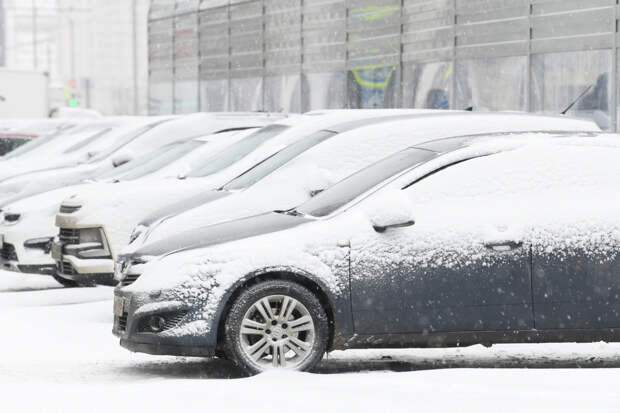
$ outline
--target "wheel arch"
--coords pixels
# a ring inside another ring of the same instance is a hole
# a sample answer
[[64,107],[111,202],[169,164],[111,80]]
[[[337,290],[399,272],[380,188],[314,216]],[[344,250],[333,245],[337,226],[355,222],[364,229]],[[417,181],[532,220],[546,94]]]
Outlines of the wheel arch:
[[328,349],[332,348],[339,323],[336,306],[337,300],[326,285],[317,277],[305,271],[291,267],[274,267],[262,269],[249,274],[233,285],[226,293],[222,299],[213,319],[213,326],[217,326],[216,341],[217,348],[221,347],[222,340],[224,336],[224,327],[227,315],[233,303],[245,288],[265,281],[276,280],[286,280],[296,282],[312,291],[317,297],[323,306],[327,314],[329,322],[329,334]]

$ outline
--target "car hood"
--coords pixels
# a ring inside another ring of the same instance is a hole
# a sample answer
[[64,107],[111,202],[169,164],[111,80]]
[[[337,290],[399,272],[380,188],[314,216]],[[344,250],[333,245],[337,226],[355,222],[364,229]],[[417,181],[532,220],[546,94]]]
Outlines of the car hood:
[[56,217],[56,224],[61,227],[73,228],[96,227],[103,227],[113,252],[119,251],[128,244],[129,239],[132,229],[147,215],[177,200],[211,191],[214,187],[203,180],[198,179],[183,181],[175,179],[166,179],[150,182],[130,181],[132,182],[90,184],[90,188],[64,200],[62,204],[73,212],[59,213]]
[[173,253],[206,247],[289,229],[313,221],[313,219],[301,216],[295,216],[284,213],[272,212],[195,229],[155,242],[145,245],[129,256],[122,256],[120,260],[133,259],[140,257],[164,256]]
[[0,184],[0,206],[26,199],[39,194],[51,191],[58,188],[64,188],[78,184],[82,181],[90,176],[96,169],[98,165],[88,164],[84,164],[75,166],[28,173],[2,182]]
[[231,195],[231,192],[222,190],[210,190],[205,192],[183,198],[173,202],[146,215],[139,224],[145,226],[149,226],[164,218],[174,216],[186,211],[208,203]]

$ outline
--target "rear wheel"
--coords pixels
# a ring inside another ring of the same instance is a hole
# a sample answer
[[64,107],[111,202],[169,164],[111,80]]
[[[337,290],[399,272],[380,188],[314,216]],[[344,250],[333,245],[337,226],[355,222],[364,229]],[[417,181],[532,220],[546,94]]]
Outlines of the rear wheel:
[[255,374],[269,369],[282,368],[305,371],[313,368],[322,358],[327,348],[329,333],[329,324],[325,310],[316,296],[306,288],[296,283],[283,280],[275,280],[261,283],[250,287],[237,298],[231,308],[225,323],[224,349],[229,358],[248,373]]

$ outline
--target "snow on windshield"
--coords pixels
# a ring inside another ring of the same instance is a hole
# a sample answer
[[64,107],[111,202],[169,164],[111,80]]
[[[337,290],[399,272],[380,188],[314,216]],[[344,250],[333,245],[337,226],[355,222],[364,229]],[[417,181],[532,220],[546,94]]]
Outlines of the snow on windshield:
[[96,177],[97,180],[113,179],[124,180],[132,180],[140,178],[158,170],[174,161],[199,148],[205,144],[204,142],[194,140],[187,142],[173,143],[157,149],[144,155],[121,166],[112,169],[108,172]]
[[187,176],[194,177],[204,177],[215,173],[224,169],[240,160],[264,143],[280,134],[290,127],[282,125],[269,125],[255,132],[249,136],[225,149],[210,159],[205,161],[204,165],[190,172]]

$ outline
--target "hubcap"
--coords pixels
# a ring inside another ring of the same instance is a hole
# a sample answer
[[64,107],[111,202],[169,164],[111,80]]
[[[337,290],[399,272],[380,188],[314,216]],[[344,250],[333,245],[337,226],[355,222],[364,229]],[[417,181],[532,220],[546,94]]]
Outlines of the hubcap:
[[261,299],[255,302],[246,313],[242,321],[240,332],[240,340],[242,349],[249,360],[257,367],[262,370],[277,367],[284,367],[294,369],[301,364],[310,356],[315,338],[315,327],[309,312],[303,304],[291,297],[283,295],[272,295]]

